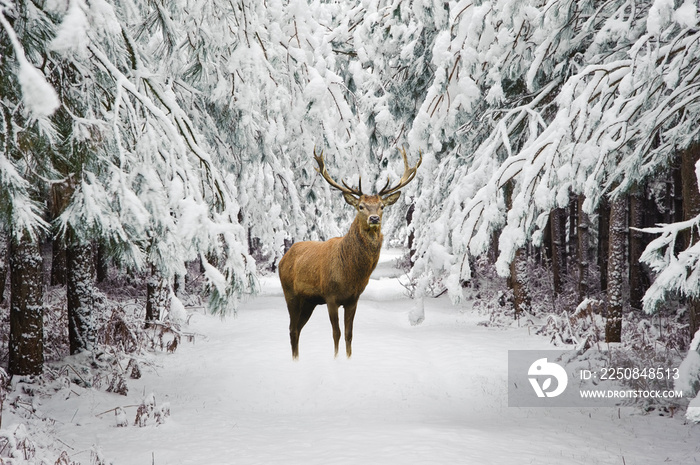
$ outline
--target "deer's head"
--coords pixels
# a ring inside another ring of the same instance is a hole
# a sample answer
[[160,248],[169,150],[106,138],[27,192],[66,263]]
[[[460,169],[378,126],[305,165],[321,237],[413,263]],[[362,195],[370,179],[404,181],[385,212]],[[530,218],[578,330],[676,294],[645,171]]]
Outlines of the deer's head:
[[422,161],[422,153],[416,166],[412,168],[408,165],[407,156],[405,150],[399,149],[402,155],[404,163],[404,173],[402,177],[395,186],[390,187],[390,179],[388,179],[385,185],[377,195],[367,195],[362,192],[360,177],[357,188],[352,188],[346,184],[345,180],[341,180],[342,185],[333,180],[327,172],[322,151],[320,155],[316,155],[316,150],[314,147],[314,157],[318,164],[317,170],[331,186],[341,191],[346,202],[354,207],[357,211],[357,217],[362,225],[369,229],[380,229],[382,218],[384,208],[393,204],[398,200],[401,194],[399,190],[404,187],[415,177],[417,169],[420,165]]

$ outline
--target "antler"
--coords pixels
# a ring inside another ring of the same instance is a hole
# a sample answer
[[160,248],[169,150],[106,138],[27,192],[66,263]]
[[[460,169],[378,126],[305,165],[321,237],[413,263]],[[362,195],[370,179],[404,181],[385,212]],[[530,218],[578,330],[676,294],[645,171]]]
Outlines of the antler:
[[314,157],[318,164],[318,168],[315,168],[331,186],[345,193],[353,195],[358,197],[362,196],[361,181],[361,177],[359,180],[357,189],[349,187],[344,180],[341,180],[342,186],[332,179],[328,173],[325,166],[325,162],[323,156],[323,151],[321,151],[320,155],[316,155],[316,147],[314,147]]
[[395,192],[407,185],[408,183],[414,179],[418,168],[422,162],[422,152],[419,151],[419,160],[415,167],[411,168],[408,163],[406,152],[403,148],[399,148],[403,158],[404,164],[404,174],[396,186],[389,188],[390,182],[389,177],[385,185],[378,194],[380,196],[386,196]]

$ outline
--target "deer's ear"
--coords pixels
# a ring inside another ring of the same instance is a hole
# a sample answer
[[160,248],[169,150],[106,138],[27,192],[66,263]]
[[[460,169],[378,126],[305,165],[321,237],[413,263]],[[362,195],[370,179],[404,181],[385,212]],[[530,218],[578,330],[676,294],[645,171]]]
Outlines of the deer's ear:
[[359,203],[359,198],[357,198],[351,194],[349,193],[343,192],[343,195],[347,203],[354,207],[357,207]]
[[401,194],[400,190],[399,192],[394,193],[383,198],[382,200],[384,204],[384,206],[389,206],[395,203],[399,198]]

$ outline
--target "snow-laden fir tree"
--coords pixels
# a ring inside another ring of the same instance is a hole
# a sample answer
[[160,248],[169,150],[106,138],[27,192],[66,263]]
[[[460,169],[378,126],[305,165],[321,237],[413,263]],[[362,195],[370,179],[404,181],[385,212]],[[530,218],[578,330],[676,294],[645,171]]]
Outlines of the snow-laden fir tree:
[[3,90],[0,117],[2,123],[0,159],[0,228],[7,233],[9,271],[10,275],[10,314],[9,373],[19,375],[40,374],[43,367],[43,286],[41,269],[42,261],[39,242],[48,226],[42,217],[42,199],[47,191],[41,180],[52,175],[51,167],[52,155],[50,148],[56,134],[48,118],[59,105],[57,94],[47,80],[41,67],[41,52],[46,43],[45,33],[51,26],[42,15],[38,15],[32,2],[15,5],[3,1],[0,5],[0,86]]
[[[492,246],[493,232],[499,233],[497,269],[504,276],[512,274],[510,264],[524,245],[541,242],[551,211],[568,206],[571,194],[584,195],[581,211],[592,215],[605,196],[617,202],[641,184],[667,169],[671,158],[698,140],[698,32],[697,7],[693,1],[674,2],[652,1],[639,3],[622,0],[607,2],[448,2],[448,22],[432,44],[433,81],[409,132],[409,140],[427,144],[428,150],[438,153],[446,146],[451,152],[433,167],[433,182],[423,190],[417,203],[419,258],[413,271],[424,287],[430,274],[443,279],[454,301],[462,299],[461,283],[472,276],[468,257],[482,255]],[[609,278],[624,279],[624,272],[609,269]],[[609,288],[618,289],[621,282],[609,282]],[[660,287],[678,285],[668,281]]]

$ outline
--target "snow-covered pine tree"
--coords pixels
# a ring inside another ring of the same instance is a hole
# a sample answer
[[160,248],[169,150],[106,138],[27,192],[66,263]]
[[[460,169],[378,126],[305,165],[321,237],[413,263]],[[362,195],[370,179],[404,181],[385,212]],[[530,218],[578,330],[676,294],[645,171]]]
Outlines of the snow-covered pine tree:
[[[228,183],[198,123],[206,122],[206,106],[190,105],[192,89],[179,80],[181,42],[188,39],[172,20],[181,4],[166,5],[159,2],[143,2],[139,11],[98,2],[72,2],[67,11],[57,12],[62,20],[57,35],[65,40],[54,42],[55,52],[80,73],[75,95],[82,95],[87,105],[74,113],[74,137],[101,141],[76,178],[72,200],[57,221],[62,232],[73,230],[80,238],[99,237],[119,262],[136,268],[154,270],[165,282],[166,289],[176,275],[184,274],[186,261],[218,257],[223,273],[207,263],[204,268],[212,293],[211,305],[219,310],[235,307],[237,296],[250,290],[253,262],[244,248],[245,236],[237,221],[238,207],[235,197],[235,186]],[[150,317],[159,318],[162,309],[156,309]]]
[[[540,241],[551,210],[568,206],[569,193],[586,195],[581,211],[592,216],[603,197],[625,195],[630,189],[666,167],[673,147],[686,147],[698,133],[690,125],[697,107],[697,94],[692,92],[696,77],[696,8],[690,1],[674,6],[666,2],[630,3],[623,0],[607,3],[556,1],[541,5],[535,2],[493,2],[479,6],[466,2],[449,2],[449,22],[432,51],[436,77],[413,124],[412,136],[425,141],[426,135],[447,134],[455,151],[434,168],[433,190],[423,190],[416,213],[421,224],[432,225],[421,230],[417,238],[421,257],[415,266],[418,275],[428,272],[443,276],[454,300],[460,300],[460,283],[470,277],[468,256],[488,251],[493,231],[500,231],[498,270],[505,275],[516,250],[530,240]],[[502,188],[508,181],[514,181],[513,206],[505,209]],[[446,141],[436,137],[436,144],[445,145]],[[465,101],[479,102],[470,106]]]
[[47,226],[42,217],[42,176],[50,176],[51,165],[48,149],[54,136],[54,131],[48,119],[58,106],[58,97],[44,75],[48,65],[40,58],[52,25],[38,12],[32,2],[16,4],[2,2],[0,6],[0,55],[4,56],[0,63],[0,86],[3,90],[0,117],[2,123],[0,159],[0,221],[9,231],[10,313],[9,372],[17,375],[40,374],[43,368],[43,288],[41,268],[40,241]]
[[[697,123],[700,100],[697,92],[700,49],[697,4],[691,0],[633,2],[622,0],[606,2],[558,0],[545,3],[498,1],[478,5],[471,2],[448,2],[448,24],[440,30],[432,48],[433,79],[410,131],[408,140],[426,142],[430,152],[449,147],[451,152],[432,167],[433,186],[422,191],[415,216],[422,226],[417,237],[419,258],[414,269],[415,276],[433,275],[442,279],[454,301],[461,298],[461,283],[470,278],[469,255],[481,255],[489,249],[493,231],[500,231],[498,272],[506,276],[517,250],[528,242],[540,242],[551,210],[567,207],[570,194],[586,196],[580,211],[593,216],[604,198],[620,203],[634,188],[668,169],[675,153],[695,143],[700,135]],[[659,301],[659,290],[691,289],[681,281],[674,253],[667,260],[655,260],[659,272],[668,266],[669,272],[660,274],[646,301]],[[688,222],[657,230],[664,235],[647,250],[666,250],[680,231],[692,225]],[[506,209],[502,189],[509,182],[514,183],[512,206]],[[684,266],[695,276],[696,264],[682,251]],[[622,270],[608,270],[608,275],[627,280]],[[622,284],[607,282],[608,293]]]

